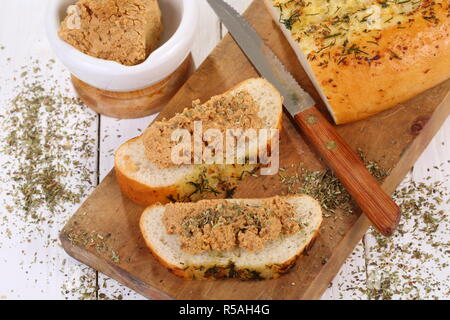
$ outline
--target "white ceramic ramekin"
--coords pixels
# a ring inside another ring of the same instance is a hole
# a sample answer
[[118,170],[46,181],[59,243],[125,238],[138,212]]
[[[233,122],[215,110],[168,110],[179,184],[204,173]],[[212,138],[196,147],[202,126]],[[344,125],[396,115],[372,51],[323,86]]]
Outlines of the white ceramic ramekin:
[[135,66],[125,66],[118,63],[89,56],[76,49],[59,38],[58,33],[60,25],[66,14],[66,8],[77,0],[52,0],[49,6],[46,24],[46,30],[49,42],[56,55],[74,76],[92,86],[104,90],[122,92],[138,90],[148,87],[163,80],[175,71],[187,57],[190,52],[193,43],[197,25],[198,15],[198,6],[196,0],[158,0],[163,16],[164,32],[161,44],[143,63]]

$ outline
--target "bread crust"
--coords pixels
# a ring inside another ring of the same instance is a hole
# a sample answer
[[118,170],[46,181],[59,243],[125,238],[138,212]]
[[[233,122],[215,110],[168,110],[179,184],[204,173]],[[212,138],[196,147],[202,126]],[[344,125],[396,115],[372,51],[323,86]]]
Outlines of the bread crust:
[[[184,177],[174,184],[162,187],[153,187],[139,181],[128,175],[126,170],[122,170],[122,166],[118,164],[118,157],[115,157],[115,166],[116,180],[122,193],[135,203],[146,206],[152,205],[156,203],[164,204],[177,201],[178,202],[195,201],[203,198],[211,193],[205,192],[196,192],[196,187],[191,183],[196,183],[200,184],[200,173],[192,175]],[[220,176],[222,183],[231,188],[239,181],[244,173],[253,172],[252,170],[257,169],[259,165],[243,165],[235,166],[233,165],[227,170],[226,175],[219,173],[219,168],[213,166],[205,167],[205,179],[209,181],[208,185],[216,189],[218,183],[217,176]],[[140,137],[132,139],[124,144],[131,143]]]
[[318,229],[307,245],[303,248],[293,257],[281,264],[266,265],[264,268],[238,268],[234,265],[230,264],[226,265],[213,265],[205,266],[191,265],[183,269],[169,263],[157,254],[151,244],[145,236],[144,233],[144,240],[152,255],[156,260],[170,272],[176,276],[186,280],[207,280],[212,281],[233,278],[244,281],[253,280],[265,280],[276,279],[289,272],[297,263],[300,258],[303,257],[306,252],[312,248],[319,235]]
[[[139,221],[140,229],[146,244],[154,258],[171,273],[185,280],[221,280],[231,278],[239,279],[243,281],[252,280],[263,280],[276,279],[290,271],[296,264],[298,260],[310,250],[311,250],[316,240],[319,236],[319,232],[322,221],[308,243],[299,250],[295,256],[280,264],[266,265],[260,268],[239,268],[232,264],[222,265],[190,265],[185,268],[181,268],[168,262],[158,255],[150,240],[144,231],[144,213]],[[161,204],[155,204],[146,209],[147,210]],[[293,195],[284,196],[284,198],[296,197]]]
[[[142,183],[131,177],[121,170],[118,162],[118,158],[116,155],[115,160],[115,166],[116,180],[119,186],[122,193],[135,203],[147,206],[156,203],[168,203],[171,196],[175,197],[178,193],[178,189],[176,185],[174,185],[163,187],[151,187]],[[139,139],[139,136],[128,141],[127,143],[131,143]]]
[[[366,118],[372,115],[395,106],[437,85],[450,77],[450,17],[445,6],[436,5],[435,15],[438,23],[432,23],[422,17],[422,12],[418,12],[401,25],[380,30],[369,31],[355,42],[365,53],[358,57],[354,55],[349,55],[342,61],[342,48],[338,47],[329,50],[326,54],[332,57],[325,62],[320,56],[313,60],[308,60],[316,79],[316,83],[323,91],[322,97],[327,99],[329,110],[337,124],[342,124]],[[300,60],[302,54],[298,45],[290,35],[290,31],[280,24],[283,31]],[[271,0],[264,0],[275,21],[279,19],[277,11],[272,6]],[[367,43],[376,39],[378,44]]]

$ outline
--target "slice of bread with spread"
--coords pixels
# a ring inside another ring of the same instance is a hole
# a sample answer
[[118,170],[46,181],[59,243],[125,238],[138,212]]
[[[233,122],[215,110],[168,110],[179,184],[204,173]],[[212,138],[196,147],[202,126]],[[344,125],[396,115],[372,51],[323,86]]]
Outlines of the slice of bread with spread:
[[341,124],[358,120],[395,106],[450,78],[450,18],[447,0],[391,1],[363,0],[321,0],[311,1],[289,0],[264,0],[274,20],[280,24],[282,30],[327,106],[336,123]]
[[291,195],[291,196],[262,199],[254,199],[202,200],[196,203],[180,203],[164,205],[157,204],[149,207],[144,211],[140,221],[140,227],[146,243],[154,257],[164,266],[176,275],[185,279],[214,280],[229,278],[238,278],[242,280],[256,280],[277,278],[291,269],[295,264],[299,256],[312,245],[322,222],[322,214],[320,204],[311,197],[304,195]]
[[[157,202],[164,203],[172,201],[192,201],[211,196],[217,196],[224,197],[244,176],[257,170],[258,165],[252,164],[231,165],[219,164],[195,164],[172,166],[161,166],[155,159],[159,159],[159,154],[151,155],[157,150],[146,148],[146,140],[147,145],[158,138],[152,134],[151,127],[143,135],[143,136],[133,139],[124,144],[115,152],[115,168],[117,180],[122,192],[134,202],[144,205],[150,205]],[[217,101],[223,98],[229,98],[244,92],[249,94],[257,107],[257,116],[262,122],[262,128],[281,129],[282,113],[282,98],[278,91],[266,80],[261,78],[255,78],[244,81],[221,95],[214,97],[209,101]],[[162,125],[168,120],[162,120]],[[229,127],[234,128],[231,122]],[[268,144],[273,140],[268,139]]]

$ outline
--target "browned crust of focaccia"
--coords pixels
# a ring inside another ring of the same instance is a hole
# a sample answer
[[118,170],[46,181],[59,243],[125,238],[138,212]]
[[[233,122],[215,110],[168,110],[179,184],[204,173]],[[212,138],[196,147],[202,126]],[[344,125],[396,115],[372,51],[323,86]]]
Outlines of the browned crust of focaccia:
[[[450,77],[450,16],[448,12],[448,8],[445,3],[441,5],[435,4],[435,12],[438,23],[432,23],[423,18],[420,11],[413,15],[408,22],[379,31],[369,31],[355,43],[362,50],[368,54],[359,56],[349,55],[342,61],[342,48],[338,46],[312,59],[308,60],[319,84],[330,104],[332,116],[337,124],[342,124],[358,120],[395,106],[437,85]],[[273,17],[277,22],[279,17],[274,9],[270,8]],[[378,45],[366,42],[377,39]],[[265,0],[267,6],[272,6],[271,0]],[[293,49],[299,53],[299,47]],[[327,58],[330,53],[331,59]]]
[[[146,237],[146,233],[144,231],[143,220],[141,217],[140,222],[140,229],[143,236],[144,240],[152,255],[160,264],[173,274],[185,280],[220,280],[233,278],[245,281],[250,280],[263,280],[276,279],[290,271],[296,264],[299,258],[311,250],[316,240],[319,236],[320,224],[319,226],[310,240],[297,254],[283,263],[279,264],[267,265],[263,268],[236,268],[236,266],[230,263],[226,265],[213,265],[203,266],[191,265],[181,268],[168,262],[158,255],[152,245],[150,240]],[[152,207],[160,205],[159,203],[151,206]],[[285,198],[293,197],[293,195],[289,196]]]

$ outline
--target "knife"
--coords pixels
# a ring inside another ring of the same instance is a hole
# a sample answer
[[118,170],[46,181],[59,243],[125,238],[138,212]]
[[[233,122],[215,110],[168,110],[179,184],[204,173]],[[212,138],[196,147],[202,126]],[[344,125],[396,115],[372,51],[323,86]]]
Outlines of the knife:
[[223,0],[207,0],[220,19],[227,28],[234,39],[260,74],[275,86],[284,98],[284,107],[289,112],[311,144],[315,147],[316,151],[322,156],[348,191],[354,200],[381,234],[391,236],[400,221],[400,209],[388,195],[383,191],[375,178],[370,174],[361,160],[315,106],[315,100],[305,91],[300,86],[269,47],[264,42],[258,34],[242,16]]

